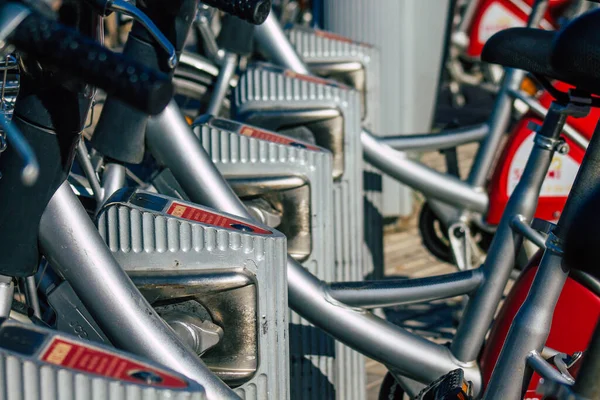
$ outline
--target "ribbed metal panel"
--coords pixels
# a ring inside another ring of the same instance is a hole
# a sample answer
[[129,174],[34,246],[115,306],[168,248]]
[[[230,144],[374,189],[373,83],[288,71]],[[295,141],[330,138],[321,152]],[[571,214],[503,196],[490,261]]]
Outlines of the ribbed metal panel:
[[[321,63],[338,63],[357,62],[361,64],[366,76],[364,93],[365,103],[363,107],[363,126],[374,132],[380,132],[380,53],[374,46],[331,35],[327,32],[311,29],[305,27],[295,26],[286,30],[286,34],[295,48],[309,66]],[[364,233],[365,243],[363,247],[364,276],[379,278],[384,276],[383,241],[382,190],[382,177],[378,170],[365,162],[363,175],[364,195],[363,203],[364,215]]]
[[[241,76],[234,95],[237,117],[244,118],[246,114],[279,109],[298,110],[332,108],[340,110],[344,118],[344,172],[340,179],[334,182],[333,202],[334,206],[334,242],[335,264],[333,274],[336,280],[363,280],[362,246],[363,242],[362,176],[363,166],[360,141],[361,119],[359,94],[355,91],[347,88],[300,79],[275,67],[258,64],[251,67]],[[364,357],[337,342],[335,346],[336,368],[334,383],[336,399],[365,399],[365,380]],[[320,388],[317,382],[303,383],[301,392],[293,391],[291,396],[296,399],[331,399],[327,392],[323,395],[319,392]],[[314,385],[307,389],[306,384]]]
[[[312,246],[310,256],[303,262],[303,266],[320,278],[329,281],[334,279],[333,229],[333,192],[331,155],[327,150],[317,151],[268,142],[211,126],[210,122],[193,128],[212,160],[224,176],[246,177],[287,175],[300,176],[307,180],[310,186],[310,209]],[[313,326],[294,312],[290,312],[290,382],[292,398],[297,398],[294,394],[302,393],[301,398],[316,397],[333,398],[335,374],[333,340],[321,330]]]
[[[363,355],[336,341],[335,346],[336,350],[336,394],[335,398],[339,400],[362,400],[366,399],[366,378],[365,359]],[[351,196],[357,195],[352,192],[350,186],[343,182],[334,188],[334,203],[343,205],[338,210],[335,216],[335,225],[336,232],[351,232],[358,228],[350,220],[346,219],[347,211],[344,206],[348,204],[343,200]],[[358,281],[363,280],[362,268],[352,268],[347,265],[340,265],[336,262],[336,268],[335,281]],[[336,240],[341,239],[336,248],[336,260],[344,259],[352,250],[346,247],[347,243],[337,235]],[[301,398],[309,400],[304,397]]]
[[366,71],[366,106],[364,112],[363,125],[375,132],[379,132],[381,124],[380,117],[380,55],[377,48],[365,43],[353,42],[339,38],[327,36],[325,32],[297,26],[286,29],[286,33],[290,41],[305,62],[309,65],[321,62],[359,62]]
[[[272,235],[258,235],[230,230],[195,222],[190,222],[139,208],[127,203],[106,206],[98,216],[98,229],[119,263],[127,271],[171,270],[225,269],[243,267],[256,276],[260,295],[258,299],[258,313],[261,325],[259,332],[259,360],[257,372],[251,380],[235,390],[243,399],[277,400],[289,398],[289,383],[287,379],[289,368],[287,301],[286,238],[276,230]],[[193,204],[195,208],[203,208]]]
[[[355,40],[374,44],[381,52],[381,78],[382,86],[380,103],[382,125],[379,134],[386,135],[427,132],[431,127],[443,51],[444,36],[450,0],[433,1],[407,0],[380,0],[376,2],[369,0],[324,0],[324,28]],[[409,191],[388,177],[384,176],[384,197],[383,202],[385,215],[406,215],[412,212],[412,197]]]
[[0,398],[4,400],[154,400],[205,400],[206,396],[203,390],[170,390],[138,385],[129,382],[102,377],[98,375],[84,373],[38,361],[32,358],[0,349]]
[[313,238],[311,254],[304,264],[312,272],[330,281],[333,277],[333,256],[331,252],[331,246],[333,242],[332,208],[331,155],[326,150],[320,151],[314,151],[265,141],[213,127],[208,124],[203,124],[194,127],[194,131],[214,163],[225,177],[231,176],[242,177],[292,175],[305,177],[310,184],[311,208],[311,234]]

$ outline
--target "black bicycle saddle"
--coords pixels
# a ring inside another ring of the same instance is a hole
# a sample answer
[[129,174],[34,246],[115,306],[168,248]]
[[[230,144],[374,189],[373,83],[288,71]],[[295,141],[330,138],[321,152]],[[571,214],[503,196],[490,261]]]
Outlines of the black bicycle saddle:
[[559,32],[554,41],[550,62],[551,67],[567,80],[565,81],[582,89],[600,95],[600,30],[600,8],[587,13],[575,19]]
[[590,93],[600,94],[600,35],[597,30],[600,25],[600,10],[595,10],[579,17],[570,22],[565,28],[558,32],[529,28],[512,28],[501,31],[492,36],[486,43],[482,52],[482,61],[509,67],[525,70],[539,76],[562,81]]
[[552,51],[553,42],[557,33],[553,31],[547,31],[539,29],[525,28],[510,28],[499,32],[495,34],[485,43],[481,57],[483,61],[509,67],[525,70],[534,74],[544,76],[550,78],[563,80],[565,77],[560,76],[550,65],[549,61]]

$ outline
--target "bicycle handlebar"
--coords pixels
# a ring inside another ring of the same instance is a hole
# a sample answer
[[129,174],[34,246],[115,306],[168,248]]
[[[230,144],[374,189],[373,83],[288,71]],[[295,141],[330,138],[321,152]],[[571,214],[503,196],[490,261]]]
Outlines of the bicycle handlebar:
[[121,54],[114,53],[93,40],[82,35],[72,29],[38,14],[29,14],[16,28],[6,40],[19,50],[53,66],[85,82],[98,87],[140,110],[153,115],[160,113],[166,106],[172,97],[174,89],[168,75],[149,68]]
[[205,4],[230,14],[256,25],[262,24],[268,16],[271,10],[271,0],[200,0]]

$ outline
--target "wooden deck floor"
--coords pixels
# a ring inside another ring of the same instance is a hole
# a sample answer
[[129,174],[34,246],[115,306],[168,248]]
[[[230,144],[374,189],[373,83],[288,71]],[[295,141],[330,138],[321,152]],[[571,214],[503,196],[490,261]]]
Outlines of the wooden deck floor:
[[[387,277],[397,277],[412,278],[444,274],[456,271],[455,267],[440,261],[434,257],[423,247],[416,223],[416,215],[387,229],[384,237],[385,265],[385,273]],[[384,310],[386,318],[390,321],[436,341],[445,342],[451,339],[455,330],[453,314],[460,306],[459,300],[455,299],[428,304],[389,308]],[[367,360],[367,392],[369,400],[377,400],[380,386],[387,370],[383,365],[372,360]],[[459,166],[463,177],[470,167],[476,149],[475,145],[465,146],[459,150]],[[445,171],[444,159],[438,153],[428,153],[423,156],[422,161],[426,164],[440,171]],[[415,211],[419,211],[422,201],[420,195],[415,193],[416,200]]]

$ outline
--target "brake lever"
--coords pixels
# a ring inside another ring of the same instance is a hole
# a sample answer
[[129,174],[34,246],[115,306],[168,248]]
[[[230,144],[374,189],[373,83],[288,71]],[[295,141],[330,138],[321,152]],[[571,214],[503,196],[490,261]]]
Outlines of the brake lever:
[[11,123],[7,120],[5,115],[0,115],[0,126],[5,133],[7,139],[19,155],[23,161],[23,167],[21,171],[21,177],[22,183],[26,186],[33,186],[36,182],[39,175],[39,165],[36,157],[32,149],[29,144],[15,125]]
[[143,26],[150,34],[159,45],[168,55],[168,65],[170,69],[174,69],[177,65],[177,56],[176,51],[173,45],[157,27],[151,19],[134,5],[132,1],[122,0],[88,0],[98,11],[101,15],[106,16],[113,12],[119,12],[132,18]]
[[136,7],[124,0],[113,0],[109,2],[108,9],[112,11],[120,12],[131,17],[144,26],[161,47],[166,51],[169,56],[168,62],[169,68],[174,69],[177,65],[177,55],[173,45],[156,26],[150,18]]

